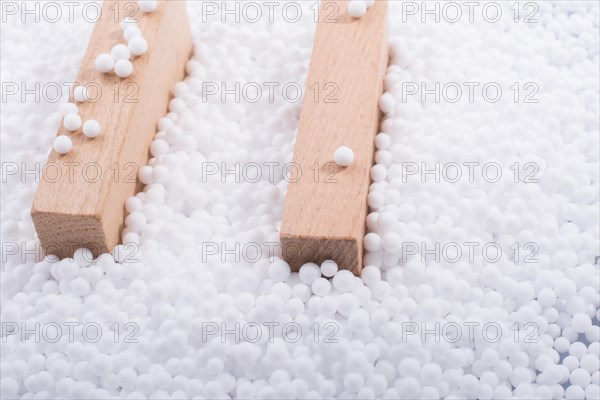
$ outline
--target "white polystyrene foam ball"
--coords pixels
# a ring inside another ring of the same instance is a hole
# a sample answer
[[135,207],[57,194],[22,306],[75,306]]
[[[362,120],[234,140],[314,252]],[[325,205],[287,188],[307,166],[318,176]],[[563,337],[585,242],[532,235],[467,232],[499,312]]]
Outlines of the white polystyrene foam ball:
[[131,26],[124,30],[123,35],[125,41],[129,42],[132,38],[137,36],[141,36],[142,34],[141,30],[136,26]]
[[139,7],[142,12],[148,13],[152,12],[156,9],[158,5],[158,1],[156,0],[138,0]]
[[332,280],[333,285],[336,290],[341,293],[349,292],[354,288],[355,276],[350,271],[346,270],[339,270],[334,276]]
[[323,278],[319,278],[313,282],[311,286],[313,293],[318,296],[325,296],[329,293],[331,289],[331,285],[329,281],[327,279]]
[[393,96],[389,93],[384,93],[380,98],[379,102],[379,106],[381,111],[386,114],[392,113],[394,111],[396,102]]
[[291,270],[290,265],[286,262],[282,260],[275,260],[269,267],[269,274],[270,278],[277,282],[281,282],[286,280],[290,276]]
[[300,281],[308,285],[312,285],[315,281],[321,277],[321,271],[318,265],[313,263],[306,263],[300,267],[299,274]]
[[67,136],[63,135],[59,135],[54,139],[53,148],[57,153],[62,154],[66,154],[70,152],[73,146],[71,138]]
[[345,146],[339,146],[335,151],[334,155],[334,159],[337,165],[344,167],[351,165],[354,160],[354,154],[353,150],[349,147]]
[[369,266],[365,266],[361,272],[361,277],[364,282],[368,285],[372,285],[381,280],[381,274],[380,269],[372,265],[367,265]]
[[135,36],[128,40],[128,47],[132,55],[136,56],[140,56],[146,53],[148,49],[148,43],[146,39],[141,36]]
[[86,101],[88,97],[87,89],[86,86],[78,86],[74,88],[74,91],[73,96],[75,101],[80,103]]
[[366,3],[362,0],[351,0],[349,1],[347,10],[349,15],[354,18],[360,18],[365,15],[367,11],[367,7]]
[[63,125],[67,130],[72,131],[72,132],[77,130],[81,127],[82,123],[82,120],[80,116],[74,113],[70,113],[65,116],[63,121]]
[[325,260],[321,265],[320,270],[321,268],[321,274],[326,277],[333,277],[338,270],[338,266],[336,262],[332,260]]
[[84,135],[89,138],[96,138],[101,132],[101,127],[98,121],[91,119],[84,122],[82,130]]
[[130,76],[133,72],[133,65],[129,60],[125,59],[119,59],[115,64],[114,68],[115,74],[121,78],[126,78]]
[[114,67],[115,61],[112,55],[107,53],[101,53],[96,57],[95,62],[95,66],[98,71],[102,73],[108,73],[112,71]]
[[115,62],[115,63],[121,60],[129,60],[131,56],[131,52],[128,46],[123,44],[116,44],[111,50],[111,55]]

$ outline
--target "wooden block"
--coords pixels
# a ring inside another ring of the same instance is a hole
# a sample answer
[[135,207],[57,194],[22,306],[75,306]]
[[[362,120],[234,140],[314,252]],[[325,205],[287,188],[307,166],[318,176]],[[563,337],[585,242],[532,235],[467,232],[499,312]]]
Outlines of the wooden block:
[[[353,19],[347,13],[347,1],[334,1],[324,0],[321,7],[321,19],[317,28],[305,95],[294,152],[294,163],[300,167],[301,177],[290,179],[281,228],[282,257],[296,270],[306,262],[320,263],[327,259],[335,260],[339,266],[359,274],[362,268],[363,241],[367,208],[367,198],[374,153],[374,138],[378,131],[380,118],[378,102],[383,90],[383,80],[388,63],[387,18],[387,1],[377,1],[361,19]],[[353,149],[355,156],[353,164],[347,168],[338,167],[333,160],[334,151],[340,146],[347,146]],[[324,98],[316,98],[308,88],[323,87],[332,82],[340,89],[334,97],[338,103],[326,102]],[[328,22],[328,17],[336,8],[339,12],[330,18],[337,18],[337,22]]]
[[[61,126],[57,134],[71,136],[73,143],[73,150],[63,157],[52,150],[46,171],[54,176],[43,176],[35,196],[31,214],[39,238],[46,254],[54,254],[60,257],[71,256],[76,248],[87,247],[97,256],[112,249],[119,241],[124,221],[124,205],[127,198],[135,194],[141,187],[137,179],[137,170],[148,162],[149,146],[155,134],[157,122],[167,111],[171,87],[184,77],[186,64],[191,53],[192,39],[185,1],[159,1],[157,9],[151,13],[137,12],[138,25],[149,44],[147,53],[132,60],[134,72],[129,78],[121,79],[114,74],[102,74],[95,69],[95,59],[100,53],[109,52],[114,45],[125,42],[115,11],[121,8],[118,0],[104,0],[101,17],[97,22],[81,65],[77,80],[79,84],[96,83],[89,90],[94,100],[78,104],[81,120],[96,119],[102,126],[102,135],[94,139],[85,138],[81,131],[69,132]],[[91,93],[96,86],[101,88],[100,96]]]

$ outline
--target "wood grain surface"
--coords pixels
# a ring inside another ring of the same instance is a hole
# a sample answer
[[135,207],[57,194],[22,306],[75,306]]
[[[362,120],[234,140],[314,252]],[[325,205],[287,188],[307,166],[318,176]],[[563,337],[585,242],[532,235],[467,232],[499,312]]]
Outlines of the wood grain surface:
[[[318,23],[294,154],[294,163],[300,167],[301,175],[290,181],[286,199],[281,231],[282,257],[296,270],[305,262],[320,262],[329,259],[335,260],[340,267],[358,274],[362,268],[363,240],[367,207],[367,197],[374,152],[374,138],[378,131],[380,116],[378,102],[383,90],[383,81],[388,62],[388,24],[387,1],[376,1],[363,18],[355,19],[347,15],[347,1],[334,1],[324,0],[321,5],[320,19]],[[335,165],[333,155],[338,146],[347,146],[353,149],[355,156],[354,164],[344,168]],[[315,97],[314,93],[317,86],[321,89],[321,96]]]
[[115,9],[121,9],[126,14],[121,6],[124,2],[104,0],[101,18],[97,21],[76,80],[79,84],[87,84],[90,91],[100,88],[101,92],[89,93],[94,100],[78,104],[81,120],[96,119],[102,126],[102,135],[94,139],[85,138],[81,131],[69,132],[61,126],[57,135],[69,135],[73,140],[73,150],[63,157],[52,150],[48,160],[52,176],[43,176],[35,196],[31,214],[39,238],[46,254],[54,254],[62,258],[71,256],[76,248],[88,247],[96,255],[109,251],[119,243],[124,220],[126,199],[142,187],[137,178],[137,171],[148,162],[150,145],[155,134],[157,122],[167,111],[171,87],[184,77],[186,63],[192,50],[192,39],[185,1],[159,1],[156,11],[146,14],[138,11],[134,17],[149,45],[148,53],[132,59],[134,72],[129,78],[121,79],[113,73],[103,74],[95,69],[95,59],[99,53],[109,52],[115,44],[125,43]]

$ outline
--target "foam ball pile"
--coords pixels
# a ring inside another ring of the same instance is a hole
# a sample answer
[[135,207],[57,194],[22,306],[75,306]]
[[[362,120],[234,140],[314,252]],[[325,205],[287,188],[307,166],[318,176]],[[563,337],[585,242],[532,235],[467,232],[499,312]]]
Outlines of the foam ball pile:
[[[537,398],[597,399],[600,392],[599,233],[598,74],[599,69],[598,4],[591,2],[538,2],[537,23],[516,22],[507,2],[501,21],[422,23],[419,15],[402,23],[402,2],[390,2],[391,60],[379,106],[385,115],[377,137],[365,241],[364,269],[357,277],[333,261],[305,264],[295,273],[282,258],[277,243],[287,185],[284,164],[291,161],[301,106],[276,90],[272,101],[266,91],[258,102],[224,100],[203,90],[205,82],[294,82],[305,87],[315,27],[311,2],[295,2],[302,5],[302,18],[292,25],[275,12],[275,22],[192,24],[196,46],[184,80],[174,87],[168,113],[159,121],[149,163],[138,170],[145,190],[128,200],[123,244],[95,259],[86,248],[77,250],[71,260],[40,259],[30,209],[37,182],[34,176],[8,175],[1,192],[1,233],[3,243],[14,244],[18,251],[3,251],[0,285],[2,331],[0,393],[2,398],[260,399]],[[93,26],[81,18],[74,23],[21,24],[18,18],[9,18],[0,40],[9,57],[1,60],[3,80],[19,82],[30,80],[69,82],[75,75],[88,38],[72,31],[91,32]],[[43,165],[65,114],[77,113],[73,106],[10,97],[2,108],[1,157],[17,165]],[[201,2],[188,2],[191,22],[203,19]],[[229,171],[258,164],[260,173],[221,174],[224,164]],[[434,92],[422,98],[422,83],[429,89],[441,82],[439,102]],[[106,54],[97,63],[100,69],[110,70]],[[502,87],[502,98],[490,102],[496,87]],[[475,82],[472,102],[465,82]],[[155,2],[144,1],[144,10],[154,9]],[[457,85],[463,89],[462,98],[455,100]]]

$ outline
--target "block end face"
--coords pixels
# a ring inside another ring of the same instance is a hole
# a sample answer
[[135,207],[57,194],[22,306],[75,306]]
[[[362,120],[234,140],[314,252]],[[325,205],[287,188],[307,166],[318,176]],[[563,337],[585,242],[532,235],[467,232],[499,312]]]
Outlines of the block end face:
[[323,261],[328,260],[336,261],[340,269],[346,269],[359,276],[362,268],[362,254],[360,241],[354,238],[336,238],[314,237],[306,235],[295,235],[282,232],[280,236],[282,251],[282,258],[291,265],[292,270],[297,272],[304,263],[312,262],[320,265]]
[[72,257],[75,251],[80,248],[86,248],[92,251],[94,258],[109,251],[116,243],[112,245],[106,242],[106,237],[101,220],[98,216],[92,215],[79,215],[67,214],[43,211],[33,208],[31,212],[32,219],[42,247],[45,255],[54,255],[60,258]]

